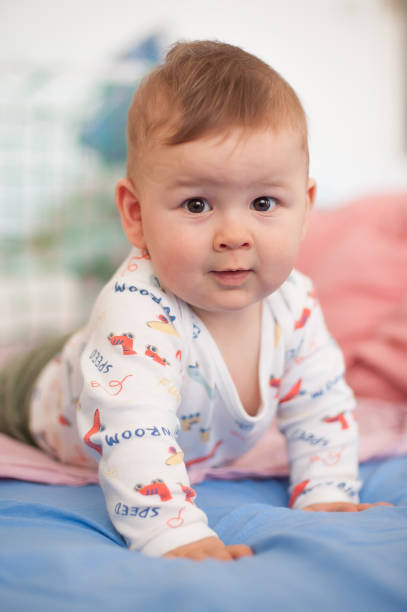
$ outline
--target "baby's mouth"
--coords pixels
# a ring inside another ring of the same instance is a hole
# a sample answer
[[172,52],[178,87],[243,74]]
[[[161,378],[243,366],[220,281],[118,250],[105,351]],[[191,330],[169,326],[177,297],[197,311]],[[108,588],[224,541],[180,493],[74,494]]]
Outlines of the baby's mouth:
[[230,286],[237,286],[242,284],[247,279],[251,272],[251,269],[225,269],[227,270],[212,271],[213,276],[222,284]]

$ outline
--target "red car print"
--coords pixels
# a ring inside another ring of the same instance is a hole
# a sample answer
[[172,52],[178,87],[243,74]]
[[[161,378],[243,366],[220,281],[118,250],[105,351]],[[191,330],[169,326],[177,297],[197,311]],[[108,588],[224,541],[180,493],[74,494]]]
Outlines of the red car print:
[[115,335],[113,333],[109,334],[108,339],[113,346],[118,345],[122,346],[123,354],[126,355],[137,355],[136,351],[133,349],[133,345],[134,337],[132,333],[124,333],[121,335]]
[[182,490],[185,495],[185,501],[190,503],[193,504],[194,502],[194,498],[196,497],[196,493],[193,488],[182,484],[183,483],[178,483]]
[[155,479],[148,485],[137,484],[134,488],[141,494],[146,496],[153,495],[159,495],[161,501],[163,502],[171,500],[172,498],[170,491],[166,484],[160,479]]
[[146,345],[146,348],[145,355],[152,358],[154,361],[164,366],[169,365],[170,365],[166,358],[163,358],[158,355],[158,349],[156,346],[150,345]]

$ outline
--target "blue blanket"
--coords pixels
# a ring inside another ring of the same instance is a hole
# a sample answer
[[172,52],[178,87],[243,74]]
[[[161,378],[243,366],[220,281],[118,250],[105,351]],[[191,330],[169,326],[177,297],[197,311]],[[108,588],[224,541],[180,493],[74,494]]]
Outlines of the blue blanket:
[[226,543],[246,543],[253,547],[255,556],[228,563],[211,560],[198,563],[182,559],[174,560],[148,558],[127,550],[108,519],[101,491],[97,485],[82,487],[51,486],[8,480],[0,481],[0,612],[82,612],[171,611],[214,612],[269,610],[275,611],[354,612],[399,612],[407,610],[407,456],[370,463],[360,466],[364,484],[361,501],[390,501],[395,507],[376,507],[360,513],[310,513],[287,509],[287,483],[286,479],[226,481],[208,481],[196,486],[200,506],[207,512],[211,525]]

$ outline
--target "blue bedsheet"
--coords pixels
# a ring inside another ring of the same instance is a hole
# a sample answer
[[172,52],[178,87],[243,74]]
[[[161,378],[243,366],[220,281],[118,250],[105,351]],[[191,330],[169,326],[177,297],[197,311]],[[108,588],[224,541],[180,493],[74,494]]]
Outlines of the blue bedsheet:
[[0,612],[66,612],[186,611],[197,612],[261,611],[340,612],[344,611],[399,612],[407,610],[407,456],[389,460],[372,462],[361,466],[361,475],[365,483],[362,492],[362,501],[390,501],[395,508],[379,507],[360,513],[309,513],[287,509],[287,481],[283,479],[270,480],[208,481],[196,487],[200,506],[207,512],[211,525],[226,543],[247,543],[253,547],[256,556],[229,563],[210,561],[197,563],[186,560],[153,559],[128,551],[110,523],[105,510],[102,494],[98,486],[74,487],[52,486],[8,480],[0,481]]

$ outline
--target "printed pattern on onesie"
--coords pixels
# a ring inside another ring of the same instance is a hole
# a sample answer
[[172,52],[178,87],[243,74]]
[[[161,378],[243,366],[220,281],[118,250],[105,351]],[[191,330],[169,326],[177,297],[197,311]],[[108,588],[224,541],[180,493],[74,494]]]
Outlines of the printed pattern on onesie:
[[[214,534],[207,524],[207,517],[194,503],[195,493],[191,487],[183,459],[183,453],[177,441],[180,426],[177,411],[181,398],[184,346],[181,339],[184,335],[181,310],[175,297],[166,293],[159,285],[147,256],[134,251],[118,274],[104,289],[96,304],[91,322],[92,331],[81,361],[84,385],[80,400],[81,409],[78,413],[78,426],[86,445],[99,460],[99,479],[105,495],[108,511],[112,521],[131,549],[137,549],[149,555],[157,556],[179,546]],[[93,354],[98,355],[96,362],[88,357]]]
[[[280,309],[288,312],[287,322],[292,329],[285,329],[283,334],[288,339],[285,349],[285,369],[281,380],[270,381],[270,385],[275,387],[279,396],[278,421],[280,430],[285,434],[290,462],[290,507],[299,508],[318,502],[358,502],[358,494],[361,484],[358,480],[358,429],[353,413],[355,402],[353,395],[344,378],[344,361],[340,350],[326,328],[322,313],[310,280],[294,270],[282,288]],[[298,293],[304,294],[305,300],[298,300]]]
[[73,336],[60,354],[44,369],[37,382],[31,409],[31,429],[38,443],[47,451],[67,463],[97,466],[111,521],[130,547],[156,557],[187,543],[215,534],[208,526],[206,516],[195,503],[196,493],[191,487],[187,470],[194,471],[203,467],[224,465],[248,451],[266,430],[276,412],[279,426],[286,437],[291,470],[290,506],[296,508],[322,501],[356,501],[360,484],[357,479],[357,427],[353,416],[354,398],[344,379],[344,365],[341,352],[327,331],[311,282],[295,270],[282,287],[264,300],[259,373],[261,404],[257,415],[251,417],[245,412],[228,369],[209,331],[187,305],[160,286],[147,255],[133,248],[129,256],[99,295],[88,326]]

